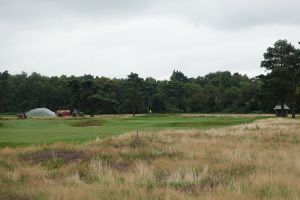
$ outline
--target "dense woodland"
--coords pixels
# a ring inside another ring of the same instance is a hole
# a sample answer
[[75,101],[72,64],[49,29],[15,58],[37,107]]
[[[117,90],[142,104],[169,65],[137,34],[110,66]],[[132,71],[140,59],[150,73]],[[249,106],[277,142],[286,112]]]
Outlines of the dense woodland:
[[[147,113],[151,109],[153,113],[250,113],[273,112],[273,108],[276,104],[285,102],[289,105],[292,104],[296,110],[300,111],[300,99],[299,90],[300,86],[299,79],[299,49],[295,49],[292,45],[285,40],[280,40],[275,43],[274,47],[270,47],[264,55],[264,60],[260,66],[266,68],[267,74],[252,78],[236,73],[232,73],[227,71],[211,73],[193,78],[189,78],[179,71],[173,71],[169,80],[156,80],[150,77],[144,79],[139,77],[137,73],[130,73],[126,79],[113,79],[89,75],[77,77],[73,76],[48,77],[35,73],[29,75],[24,73],[13,75],[6,71],[0,72],[0,113],[12,113],[23,112],[36,107],[46,107],[54,111],[58,109],[71,109],[76,108],[88,114]],[[297,57],[285,57],[285,55],[290,56],[292,51]]]

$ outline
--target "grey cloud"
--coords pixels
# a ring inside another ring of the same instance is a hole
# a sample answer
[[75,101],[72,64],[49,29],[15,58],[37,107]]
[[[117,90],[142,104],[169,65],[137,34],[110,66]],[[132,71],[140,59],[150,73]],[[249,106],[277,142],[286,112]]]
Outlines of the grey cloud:
[[248,74],[252,76],[263,72],[259,67],[263,52],[279,38],[286,38],[294,43],[298,40],[300,33],[300,16],[298,12],[300,1],[288,0],[192,0],[84,0],[0,0],[0,71],[7,69],[13,73],[24,71],[31,72],[35,71],[50,75],[71,74],[80,75],[86,73],[98,75],[124,77],[133,70],[143,76],[153,76],[159,78],[167,78],[174,68],[184,71],[189,77],[219,70],[230,70]]
[[300,25],[300,14],[299,16],[300,1],[296,0],[221,0],[199,1],[195,0],[191,0],[186,3],[186,1],[174,0],[168,0],[163,3],[157,4],[156,9],[160,9],[161,13],[171,14],[185,19],[197,25],[203,25],[210,26],[214,28],[224,29],[247,28],[253,26],[268,24],[289,24]]
[[2,20],[10,20],[16,23],[33,23],[38,21],[61,20],[67,18],[66,22],[71,20],[69,18],[75,17],[78,18],[82,17],[91,20],[125,20],[129,18],[138,18],[145,15],[154,15],[176,17],[187,20],[197,25],[204,25],[222,29],[239,28],[272,23],[275,24],[300,24],[300,18],[299,11],[300,5],[300,1],[296,0],[212,0],[208,1],[204,0],[189,0],[185,1],[179,0],[84,0],[21,0],[17,1],[13,0],[2,0],[0,3],[0,16]]

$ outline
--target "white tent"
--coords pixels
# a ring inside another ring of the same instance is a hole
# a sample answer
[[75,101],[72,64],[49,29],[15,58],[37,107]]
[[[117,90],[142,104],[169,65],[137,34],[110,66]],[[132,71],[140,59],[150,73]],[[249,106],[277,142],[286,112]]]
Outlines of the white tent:
[[33,109],[27,112],[26,113],[27,116],[30,117],[54,117],[56,116],[55,113],[50,110],[46,108],[35,108],[37,109]]

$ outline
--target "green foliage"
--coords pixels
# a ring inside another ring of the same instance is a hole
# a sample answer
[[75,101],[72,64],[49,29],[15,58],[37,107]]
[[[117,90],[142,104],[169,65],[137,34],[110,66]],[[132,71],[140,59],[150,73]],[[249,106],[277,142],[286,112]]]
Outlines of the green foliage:
[[27,200],[34,199],[38,199],[40,198],[35,198],[35,196],[31,196],[18,192],[17,192],[13,190],[8,190],[0,189],[0,199],[3,200]]
[[136,160],[150,160],[160,158],[162,157],[167,158],[180,157],[183,155],[179,152],[169,152],[152,149],[148,150],[139,150],[131,152],[122,153],[121,156],[123,159],[131,161]]
[[0,160],[0,168],[8,169],[9,170],[13,170],[15,168],[14,165],[11,164],[4,161]]
[[45,163],[45,166],[50,170],[59,168],[65,164],[65,160],[62,158],[53,158],[49,160]]
[[238,164],[234,165],[229,168],[225,170],[225,174],[229,177],[243,177],[253,173],[256,171],[257,167],[256,165],[248,163],[249,164]]
[[157,170],[156,170],[154,174],[155,178],[155,181],[159,183],[164,185],[165,184],[166,184],[168,178],[171,174],[170,170],[164,169],[159,169]]
[[265,185],[260,188],[258,190],[256,194],[257,194],[257,198],[260,199],[270,199],[273,195],[272,189],[270,185]]
[[[134,117],[136,113],[136,112],[139,108],[139,106],[141,103],[142,95],[143,79],[141,78],[139,78],[138,74],[134,73],[131,73],[128,77],[126,81],[125,94],[126,101],[124,102],[128,102],[128,106],[131,107],[133,115]],[[125,105],[127,105],[126,103]]]
[[174,70],[170,78],[171,81],[176,82],[187,82],[188,80],[188,78],[181,72],[177,70],[177,71]]
[[285,40],[278,40],[273,47],[269,47],[264,55],[264,59],[260,65],[267,70],[268,74],[254,78],[250,78],[244,75],[227,71],[210,73],[204,76],[199,76],[195,78],[188,78],[182,71],[174,70],[169,80],[160,81],[150,77],[144,79],[139,77],[137,73],[130,73],[126,79],[113,79],[89,75],[77,77],[72,76],[48,77],[35,73],[28,75],[25,73],[15,75],[11,75],[8,71],[0,72],[0,113],[15,112],[23,112],[36,107],[47,107],[54,111],[58,109],[79,109],[89,115],[100,114],[131,113],[134,115],[140,113],[149,113],[150,109],[156,113],[212,113],[216,112],[225,113],[252,113],[273,112],[273,107],[279,101],[288,103],[294,108],[300,110],[300,105],[295,105],[295,103],[300,101],[300,49],[296,49],[293,45]]
[[172,187],[175,189],[180,190],[188,191],[193,189],[196,185],[196,184],[191,182],[185,181],[173,181],[175,182],[171,182],[170,185]]
[[89,164],[88,161],[86,161],[82,162],[78,167],[77,165],[76,171],[80,179],[89,184],[90,184],[99,180],[99,177],[89,168]]
[[[295,111],[295,106],[297,95],[297,87],[299,86],[300,74],[300,49],[296,49],[293,45],[286,40],[278,40],[273,47],[269,47],[264,55],[264,59],[261,63],[261,67],[265,68],[268,72],[268,74],[264,76],[260,76],[263,81],[263,89],[267,93],[264,95],[272,96],[273,99],[281,103],[282,107],[284,103],[290,103],[293,114]],[[283,109],[282,109],[281,115],[284,116]]]
[[112,156],[114,155],[108,154],[100,154],[94,157],[96,158],[93,159],[99,160],[97,159],[101,160],[103,164],[107,165],[111,165],[115,160],[116,159]]
[[197,112],[210,113],[214,112],[243,113],[272,111],[273,106],[278,102],[268,102],[271,98],[265,95],[267,89],[262,88],[262,80],[258,78],[252,78],[236,73],[233,74],[227,71],[221,72],[210,73],[204,76],[199,76],[195,78],[189,78],[179,71],[174,71],[169,80],[160,81],[153,78],[141,79],[137,73],[130,73],[126,79],[111,79],[103,77],[96,77],[89,75],[77,77],[72,76],[48,77],[35,73],[28,75],[25,73],[12,75],[5,71],[0,74],[0,113],[15,112],[23,112],[38,107],[46,107],[54,111],[61,109],[78,109],[89,115],[100,114],[133,113],[148,113],[150,109],[155,113],[168,113]]

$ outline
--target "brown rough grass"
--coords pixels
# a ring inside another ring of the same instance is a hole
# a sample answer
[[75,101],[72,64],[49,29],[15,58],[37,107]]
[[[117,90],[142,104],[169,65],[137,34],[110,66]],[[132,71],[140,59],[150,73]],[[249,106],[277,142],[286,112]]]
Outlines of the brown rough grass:
[[141,133],[137,143],[134,133],[96,140],[88,143],[77,145],[59,143],[51,145],[33,146],[22,148],[0,148],[0,199],[125,199],[300,199],[300,120],[274,118],[257,121],[253,123],[229,127],[205,130],[199,130],[165,131],[157,133]]

